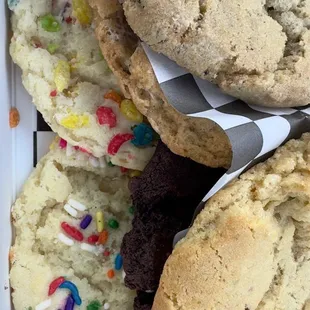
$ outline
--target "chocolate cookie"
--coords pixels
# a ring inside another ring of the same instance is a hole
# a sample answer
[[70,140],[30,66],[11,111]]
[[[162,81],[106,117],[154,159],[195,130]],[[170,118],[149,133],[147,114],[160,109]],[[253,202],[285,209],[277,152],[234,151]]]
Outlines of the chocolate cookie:
[[[173,239],[176,233],[186,228],[190,225],[194,211],[201,200],[210,188],[224,172],[224,169],[213,169],[174,154],[161,142],[157,146],[155,154],[141,176],[133,179],[130,184],[135,212],[135,216],[132,225],[132,230],[124,236],[121,252],[124,259],[125,283],[129,288],[145,292],[156,291],[164,264],[172,250]],[[135,309],[141,309],[141,303],[137,301]]]

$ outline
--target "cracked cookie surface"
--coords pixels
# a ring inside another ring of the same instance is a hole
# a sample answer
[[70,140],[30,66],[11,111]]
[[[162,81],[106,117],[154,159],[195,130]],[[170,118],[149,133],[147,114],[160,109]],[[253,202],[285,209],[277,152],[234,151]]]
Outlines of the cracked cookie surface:
[[300,140],[292,140],[277,150],[273,157],[251,169],[218,193],[208,201],[184,239],[179,242],[166,263],[155,299],[153,309],[158,310],[204,309],[297,310],[305,309],[309,306],[310,288],[309,278],[310,274],[309,228],[310,220],[310,134],[304,134]]
[[156,132],[160,135],[161,139],[169,148],[173,152],[184,157],[188,157],[197,162],[212,167],[229,167],[231,163],[232,155],[231,145],[227,136],[222,128],[214,122],[205,118],[197,118],[189,117],[179,112],[172,107],[163,93],[157,81],[151,65],[147,57],[139,43],[139,39],[135,35],[127,23],[124,14],[122,6],[118,0],[88,0],[94,10],[96,33],[103,54],[111,69],[118,78],[124,95],[128,98],[132,98],[140,112],[144,114]]
[[[135,293],[125,287],[123,279],[122,270],[115,271],[115,276],[111,278],[107,277],[107,272],[114,268],[114,259],[119,252],[123,235],[130,229],[132,216],[127,210],[131,204],[127,177],[121,174],[118,167],[94,168],[88,165],[86,161],[80,161],[71,157],[66,157],[64,150],[57,149],[52,151],[41,160],[25,185],[22,192],[13,207],[12,214],[16,237],[10,253],[11,268],[10,277],[13,301],[16,310],[32,309],[45,300],[51,297],[51,304],[50,309],[63,309],[68,294],[68,290],[58,289],[52,296],[48,296],[49,284],[55,279],[62,276],[76,285],[82,300],[82,305],[74,307],[85,310],[92,301],[98,301],[102,306],[108,302],[110,309],[128,310],[132,308]],[[104,245],[92,244],[94,251],[90,252],[81,249],[81,243],[88,243],[88,237],[93,234],[98,235],[95,222],[97,211],[104,211],[105,228],[108,232],[108,240]],[[62,242],[59,238],[60,232],[73,239],[63,231],[61,225],[64,221],[75,227],[83,234],[84,240],[80,242],[73,240],[74,244],[70,246]],[[73,199],[83,204],[87,208],[84,212],[78,211],[77,219],[70,215],[64,210],[64,205],[69,199]],[[93,220],[86,229],[80,229],[79,225],[85,213],[93,216]],[[118,229],[113,229],[106,224],[111,219],[116,219],[119,225]]]
[[302,0],[232,1],[204,0],[176,1],[124,0],[124,6],[125,14],[130,25],[140,38],[156,51],[166,55],[193,73],[201,77],[217,84],[226,92],[247,102],[268,106],[296,106],[309,104],[310,98],[310,77],[309,34],[310,0]]

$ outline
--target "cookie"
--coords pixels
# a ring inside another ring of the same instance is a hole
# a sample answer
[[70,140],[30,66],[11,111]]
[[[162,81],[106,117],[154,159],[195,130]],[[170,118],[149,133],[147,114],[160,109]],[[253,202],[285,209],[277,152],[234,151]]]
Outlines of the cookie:
[[95,15],[96,33],[104,56],[111,69],[118,78],[122,89],[125,96],[133,99],[137,107],[148,119],[152,126],[159,134],[164,143],[175,153],[182,156],[188,157],[198,162],[212,167],[229,166],[231,162],[232,154],[230,142],[224,131],[214,122],[207,119],[187,117],[174,109],[168,102],[160,88],[155,76],[152,68],[143,50],[139,45],[139,41],[127,24],[121,6],[117,0],[89,0],[90,5],[94,8]]
[[125,284],[130,288],[139,291],[136,299],[134,309],[136,310],[151,309],[153,298],[158,286],[160,277],[166,260],[172,251],[173,238],[175,234],[189,226],[195,209],[206,193],[223,174],[225,170],[210,168],[180,156],[174,154],[160,141],[152,159],[140,177],[134,178],[130,181],[130,188],[135,212],[131,230],[124,236],[121,248],[121,253],[124,260]]
[[[131,227],[132,214],[128,211],[131,204],[130,194],[128,188],[128,178],[120,172],[119,167],[110,167],[94,168],[85,160],[81,160],[76,156],[67,157],[65,149],[55,148],[46,155],[38,164],[36,168],[27,181],[21,193],[12,208],[12,217],[16,237],[10,252],[11,269],[10,274],[10,282],[12,289],[12,300],[16,310],[33,309],[64,309],[66,304],[75,304],[74,309],[132,309],[135,293],[124,286],[120,247],[123,236]],[[73,309],[67,305],[66,309]]]
[[261,2],[257,1],[232,1],[204,0],[182,1],[124,0],[124,9],[129,24],[138,36],[157,52],[164,54],[197,76],[217,84],[227,93],[243,100],[248,103],[274,107],[285,107],[300,106],[308,104],[310,100],[309,72],[310,64],[310,58],[308,54],[310,33],[308,29],[309,19],[309,0],[301,1],[286,0],[282,1],[269,0]]
[[12,26],[14,34],[11,41],[10,52],[15,63],[19,65],[22,70],[23,84],[32,97],[34,103],[52,129],[72,145],[80,147],[98,158],[105,156],[111,157],[112,163],[133,169],[142,170],[150,159],[155,149],[150,140],[150,145],[142,148],[131,143],[133,136],[132,128],[143,122],[143,116],[136,108],[132,101],[125,100],[119,92],[117,81],[103,58],[92,26],[93,18],[91,9],[85,0],[60,1],[44,1],[24,0],[13,6]]
[[298,140],[292,140],[278,149],[272,157],[265,162],[257,165],[242,175],[211,198],[197,217],[185,238],[178,243],[165,265],[153,306],[153,310],[191,309],[195,310],[210,309],[256,309],[303,310],[309,305],[310,287],[309,279],[310,273],[309,229],[310,201],[310,134],[306,133]]

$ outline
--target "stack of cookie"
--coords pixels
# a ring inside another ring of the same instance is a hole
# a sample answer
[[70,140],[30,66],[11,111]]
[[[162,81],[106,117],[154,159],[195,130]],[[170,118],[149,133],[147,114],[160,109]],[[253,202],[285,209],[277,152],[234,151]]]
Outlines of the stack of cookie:
[[[133,203],[127,186],[131,178],[137,180],[131,184],[132,192],[143,192],[143,184],[147,178],[157,178],[157,182],[148,185],[153,194],[154,212],[149,207],[150,215],[146,227],[152,231],[152,222],[160,219],[162,231],[161,239],[156,237],[158,230],[154,230],[154,247],[162,240],[162,259],[158,261],[153,288],[156,289],[163,266],[172,249],[172,240],[175,233],[189,225],[193,212],[204,194],[224,171],[214,170],[173,154],[167,147],[158,140],[158,136],[145,118],[126,94],[121,91],[114,76],[102,54],[93,29],[94,14],[86,1],[37,1],[27,0],[13,5],[12,25],[13,33],[10,48],[12,58],[22,69],[24,86],[32,96],[34,103],[46,122],[58,135],[50,147],[50,152],[42,158],[24,186],[23,190],[12,209],[12,215],[16,236],[10,252],[12,299],[16,310],[23,309],[85,309],[89,310],[110,309],[121,310],[133,308],[133,304],[144,302],[139,298],[134,302],[135,293],[124,285],[123,254],[129,258],[134,248],[127,250],[121,247],[123,236],[130,230],[134,211],[137,215],[131,234],[135,235],[139,225],[135,224],[140,216],[140,206],[146,210],[150,205],[136,193],[141,201]],[[180,215],[175,210],[165,215],[162,211],[169,208],[169,202],[179,204]],[[185,180],[192,180],[193,188],[185,190]],[[157,145],[156,155],[144,173],[143,171],[155,151]],[[130,260],[133,268],[133,276],[139,265]],[[211,178],[205,178],[205,174],[211,174]],[[165,170],[169,177],[163,177]],[[136,179],[142,173],[142,180]],[[128,265],[128,258],[124,263]]]
[[[231,159],[231,148],[219,128],[208,119],[191,119],[179,113],[170,106],[158,84],[151,66],[138,41],[143,40],[151,49],[167,56],[197,76],[215,83],[227,93],[247,102],[272,107],[289,107],[307,105],[310,101],[308,39],[308,2],[280,1],[255,2],[209,1],[139,1],[131,0],[119,1],[89,0],[96,13],[96,32],[103,52],[111,68],[119,78],[123,89],[136,103],[139,110],[149,118],[150,122],[165,142],[174,152],[210,166],[229,166]],[[292,141],[282,148],[265,164],[254,168],[209,201],[185,237],[177,246],[165,265],[153,307],[157,310],[176,309],[303,309],[309,306],[310,288],[306,285],[308,248],[304,242],[308,238],[306,217],[309,212],[307,177],[309,170],[309,136],[305,135],[301,140]],[[125,281],[128,286],[148,292],[158,288],[154,271],[156,264],[146,259],[138,263],[140,271],[131,266],[124,266],[128,271]],[[152,246],[150,237],[143,243],[143,236],[153,228],[134,229],[125,236],[122,247],[125,261],[136,260],[134,253],[129,253],[135,241],[141,244],[141,252],[134,250],[142,257]],[[140,292],[134,309],[151,309],[150,295]],[[135,217],[134,223],[144,217],[149,218],[150,214],[145,211]]]
[[50,147],[50,151],[39,163],[26,183],[22,192],[12,208],[12,215],[16,237],[10,253],[12,297],[15,309],[63,309],[70,310],[76,308],[92,310],[101,309],[132,309],[134,293],[124,285],[123,260],[120,252],[122,239],[125,233],[130,230],[133,210],[128,184],[130,178],[141,174],[154,153],[158,137],[142,114],[137,109],[132,101],[126,98],[119,88],[116,79],[103,57],[93,29],[93,13],[87,2],[82,0],[64,1],[41,1],[27,0],[12,4],[12,24],[13,36],[11,40],[10,51],[13,60],[21,67],[23,84],[32,97],[35,105],[53,131],[59,135]]
[[95,15],[96,32],[99,43],[105,58],[110,67],[118,78],[122,89],[126,97],[132,98],[138,108],[148,119],[153,128],[159,133],[163,142],[175,153],[182,156],[190,158],[197,162],[213,167],[229,167],[231,162],[232,156],[231,148],[229,140],[223,129],[214,122],[208,119],[194,118],[188,117],[176,111],[168,102],[159,86],[151,66],[143,50],[139,44],[139,40],[128,25],[124,15],[122,6],[118,0],[105,1],[103,0],[89,0],[89,2],[94,9]]
[[[310,1],[239,1],[193,0],[189,1],[147,0],[60,0],[46,1],[23,0],[13,6],[11,53],[13,59],[23,70],[23,83],[45,120],[58,135],[47,154],[38,164],[13,207],[12,214],[16,237],[10,253],[12,298],[16,310],[32,309],[143,310],[271,309],[294,310],[310,309],[309,259],[310,169],[310,135],[306,134],[278,149],[268,161],[251,169],[211,198],[192,222],[198,204],[230,165],[232,160],[232,148],[224,129],[209,119],[188,117],[175,110],[169,103],[158,83],[151,65],[141,45],[140,39],[154,50],[167,56],[197,76],[216,84],[227,93],[248,102],[272,107],[302,106],[310,102],[310,83],[308,46]],[[175,234],[191,226],[186,236],[172,249]]]

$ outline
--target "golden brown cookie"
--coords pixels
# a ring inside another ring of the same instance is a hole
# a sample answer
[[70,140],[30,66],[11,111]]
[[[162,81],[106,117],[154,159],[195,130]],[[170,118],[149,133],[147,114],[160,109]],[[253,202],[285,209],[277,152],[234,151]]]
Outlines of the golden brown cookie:
[[196,118],[191,118],[184,115],[175,110],[167,101],[159,86],[151,66],[142,48],[140,47],[138,38],[133,34],[124,17],[122,7],[117,0],[89,0],[90,5],[94,8],[95,14],[96,32],[104,56],[110,67],[118,78],[123,91],[126,97],[132,98],[140,111],[146,116],[153,127],[160,135],[163,142],[167,144],[170,149],[177,154],[190,158],[200,163],[213,167],[218,167],[220,166],[229,167],[231,162],[232,154],[230,143],[228,138],[223,130],[211,120]]
[[129,24],[138,36],[156,51],[164,54],[199,77],[218,84],[224,91],[249,103],[267,106],[285,107],[307,105],[310,101],[310,59],[309,0],[298,1],[294,0],[269,0],[265,1],[249,0],[188,0],[125,0],[123,6]]
[[184,239],[179,242],[166,262],[152,310],[178,310],[182,309],[201,310],[229,310],[297,310],[308,309],[310,293],[310,171],[310,134],[306,133],[300,140],[292,140],[277,150],[273,157],[251,169],[218,193],[208,201]]

